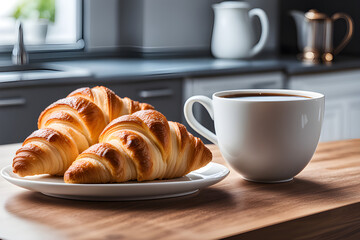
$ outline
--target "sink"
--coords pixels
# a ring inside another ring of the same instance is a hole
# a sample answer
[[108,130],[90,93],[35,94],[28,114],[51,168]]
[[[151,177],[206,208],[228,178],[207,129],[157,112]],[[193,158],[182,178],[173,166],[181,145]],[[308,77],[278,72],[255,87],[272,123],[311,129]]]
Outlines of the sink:
[[33,74],[52,73],[61,71],[60,69],[56,69],[43,66],[39,65],[23,65],[21,66],[15,65],[13,66],[9,66],[1,68],[0,69],[0,77],[19,75],[29,74]]
[[46,63],[31,63],[33,64],[19,65],[0,66],[0,83],[6,83],[22,81],[36,81],[48,79],[48,80],[53,79],[76,78],[83,77],[91,77],[92,75],[89,71],[85,69]]

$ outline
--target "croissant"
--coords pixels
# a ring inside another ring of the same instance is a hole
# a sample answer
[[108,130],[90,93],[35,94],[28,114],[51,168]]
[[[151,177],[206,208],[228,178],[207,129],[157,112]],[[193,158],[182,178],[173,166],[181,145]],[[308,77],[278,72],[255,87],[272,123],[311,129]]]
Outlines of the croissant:
[[13,161],[13,172],[21,176],[25,176],[39,174],[63,175],[66,170],[81,152],[97,142],[100,134],[109,122],[122,115],[129,114],[144,109],[154,109],[151,105],[134,101],[128,98],[120,98],[116,94],[106,87],[99,86],[92,88],[81,88],[71,93],[65,98],[57,101],[46,108],[40,115],[38,122],[38,129],[25,139],[21,148],[17,151]]
[[143,110],[130,115],[121,116],[110,123],[101,134],[99,138],[99,143],[92,146],[79,155],[63,176],[66,183],[100,183],[123,182],[131,180],[141,181],[159,179],[166,179],[179,177],[204,166],[212,160],[212,154],[199,138],[197,138],[190,134],[182,124],[175,122],[167,121],[164,115],[154,110]]

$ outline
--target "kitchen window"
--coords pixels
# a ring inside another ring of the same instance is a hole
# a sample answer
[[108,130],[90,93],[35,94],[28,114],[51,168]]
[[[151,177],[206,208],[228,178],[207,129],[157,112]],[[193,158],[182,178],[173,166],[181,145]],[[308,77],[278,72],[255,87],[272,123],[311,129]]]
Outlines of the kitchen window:
[[28,51],[43,51],[66,50],[78,49],[83,48],[82,31],[82,0],[0,0],[0,52],[7,52],[11,51],[16,40],[17,35],[16,30],[17,19],[21,19],[24,32],[24,40]]

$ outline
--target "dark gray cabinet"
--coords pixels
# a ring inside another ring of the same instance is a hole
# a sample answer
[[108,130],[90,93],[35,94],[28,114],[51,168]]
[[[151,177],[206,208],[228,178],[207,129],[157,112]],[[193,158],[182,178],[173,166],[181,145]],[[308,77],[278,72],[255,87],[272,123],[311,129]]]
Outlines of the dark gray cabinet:
[[65,97],[74,90],[81,87],[92,87],[98,85],[102,85],[111,89],[121,97],[128,97],[134,100],[148,103],[152,105],[166,116],[168,120],[181,121],[182,111],[182,97],[181,80],[173,79],[169,80],[138,82],[125,82],[117,83],[113,81],[100,81],[96,83],[86,84],[82,83],[51,85],[40,85],[28,87],[4,88],[0,89],[0,144],[21,142],[30,134],[37,129],[37,119],[41,112],[49,105],[57,100]]
[[143,82],[134,82],[110,83],[104,82],[104,86],[105,86],[111,89],[115,92],[121,97],[128,97],[134,100],[148,103],[154,106],[156,110],[157,110],[164,114],[168,120],[174,121],[181,122],[182,118],[182,83],[181,79],[171,79],[167,80],[154,80]]
[[0,144],[21,142],[32,132],[37,129],[37,119],[41,112],[49,105],[59,99],[67,96],[72,91],[77,88],[83,86],[78,84],[71,85],[66,85],[40,86],[12,88],[6,88],[0,89]]

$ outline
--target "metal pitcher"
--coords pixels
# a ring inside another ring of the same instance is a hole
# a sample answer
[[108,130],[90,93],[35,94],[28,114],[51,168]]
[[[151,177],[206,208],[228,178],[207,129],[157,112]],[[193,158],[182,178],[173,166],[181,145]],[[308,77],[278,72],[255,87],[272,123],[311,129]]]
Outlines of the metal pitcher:
[[[336,13],[330,17],[323,13],[321,13],[314,9],[312,9],[305,13],[295,10],[290,12],[294,19],[297,27],[298,43],[298,47],[302,52],[301,59],[306,62],[316,63],[321,62],[331,62],[336,54],[338,54],[348,43],[350,41],[353,34],[353,21],[351,17],[344,13]],[[339,19],[345,19],[347,26],[347,31],[341,43],[336,47],[333,46],[333,28],[334,22]]]

